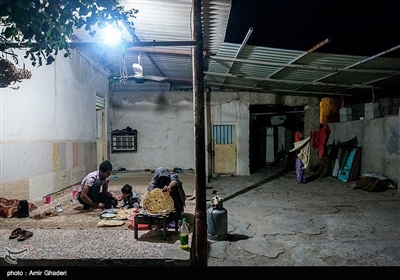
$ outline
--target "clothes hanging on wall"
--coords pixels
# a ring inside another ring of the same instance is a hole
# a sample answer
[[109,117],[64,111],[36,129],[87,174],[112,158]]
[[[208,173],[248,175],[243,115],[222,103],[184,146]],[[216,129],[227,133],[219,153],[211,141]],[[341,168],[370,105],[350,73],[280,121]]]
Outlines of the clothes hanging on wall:
[[331,131],[328,125],[329,124],[324,124],[322,128],[316,131],[314,131],[312,139],[312,148],[318,150],[318,158],[321,159],[325,151],[325,147]]

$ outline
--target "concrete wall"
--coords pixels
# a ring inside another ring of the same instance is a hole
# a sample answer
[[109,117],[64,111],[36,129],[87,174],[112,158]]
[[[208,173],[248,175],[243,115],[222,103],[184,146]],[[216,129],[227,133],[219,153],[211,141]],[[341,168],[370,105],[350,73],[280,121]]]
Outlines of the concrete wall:
[[[96,95],[106,96],[106,108],[104,114],[107,120],[105,141],[109,139],[111,131],[128,127],[138,130],[138,149],[136,153],[104,153],[111,161],[116,169],[123,167],[129,170],[152,169],[162,165],[169,167],[194,168],[194,116],[192,91],[171,91],[165,83],[156,84],[153,90],[148,90],[147,82],[133,91],[118,91],[115,86],[110,91],[107,76],[100,68],[80,57],[79,53],[73,52],[72,59],[59,59],[52,65],[34,68],[26,62],[27,68],[32,71],[33,77],[18,84],[19,90],[7,88],[0,89],[1,136],[0,141],[0,197],[35,200],[81,181],[88,172],[98,168],[97,151],[99,146],[96,137]],[[211,129],[213,125],[236,125],[237,165],[236,175],[249,175],[249,141],[250,105],[283,104],[289,106],[307,106],[305,116],[305,133],[319,128],[319,114],[318,101],[314,98],[307,98],[259,93],[239,92],[206,92],[205,117],[205,143],[211,142]],[[369,120],[329,124],[332,132],[329,139],[342,142],[357,136],[359,145],[363,147],[362,164],[362,171],[372,171],[380,173],[397,182],[400,175],[399,163],[399,116],[391,116]],[[285,144],[284,133],[280,132],[278,137]],[[207,153],[206,158],[209,173],[210,159]]]
[[[13,85],[20,89],[0,88],[0,96],[1,133],[0,144],[0,197],[35,200],[81,181],[86,173],[97,168],[95,131],[96,133],[96,94],[105,96],[108,92],[108,80],[106,75],[91,65],[77,53],[73,51],[71,59],[63,58],[62,53],[52,65],[46,65],[36,68],[30,65],[30,61],[24,61],[27,69],[32,72],[32,78]],[[20,53],[21,60],[24,53]]]
[[369,120],[347,121],[349,122],[328,123],[331,130],[328,145],[334,141],[342,143],[357,137],[358,146],[362,147],[361,166],[361,172],[369,171],[381,174],[394,181],[397,186],[399,183],[400,171],[400,142],[399,138],[400,132],[400,116],[388,116],[386,117],[380,117]]
[[[130,170],[136,170],[153,169],[159,166],[165,166],[169,168],[178,167],[185,169],[194,168],[194,122],[193,95],[192,91],[169,91],[165,84],[160,84],[158,90],[153,91],[141,90],[139,85],[137,91],[115,91],[110,94],[110,108],[109,113],[112,126],[111,131],[124,129],[130,127],[138,131],[137,139],[138,145],[137,152],[117,153],[111,153],[110,158],[116,169],[120,167]],[[250,115],[249,108],[250,104],[285,104],[289,106],[296,106],[308,104],[309,98],[290,97],[278,97],[274,95],[243,92],[206,92],[205,119],[205,144],[209,143],[211,139],[211,129],[213,125],[235,125],[236,129],[237,161],[236,175],[249,175],[249,131]],[[210,158],[205,154],[208,167]]]
[[164,90],[161,92],[150,92],[146,91],[128,92],[115,92],[111,95],[109,112],[111,123],[110,131],[124,129],[128,127],[138,130],[137,139],[137,152],[113,153],[110,155],[110,159],[116,169],[122,167],[131,170],[136,170],[153,169],[159,166],[166,166],[170,168],[176,167],[180,167],[185,169],[194,168],[194,126],[192,96],[192,92],[173,92]]

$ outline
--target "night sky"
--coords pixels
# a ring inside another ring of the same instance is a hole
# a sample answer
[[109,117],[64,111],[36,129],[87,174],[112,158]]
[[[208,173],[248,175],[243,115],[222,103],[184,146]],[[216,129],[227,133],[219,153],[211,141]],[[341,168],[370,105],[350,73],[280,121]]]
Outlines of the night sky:
[[[331,42],[315,51],[319,52],[354,55],[371,56],[400,45],[400,0],[375,0],[371,1],[343,0],[232,0],[232,8],[225,41],[233,43],[242,43],[250,27],[255,28],[247,44],[251,45],[305,51],[310,49],[329,37]],[[400,48],[386,56],[393,57],[400,57]]]

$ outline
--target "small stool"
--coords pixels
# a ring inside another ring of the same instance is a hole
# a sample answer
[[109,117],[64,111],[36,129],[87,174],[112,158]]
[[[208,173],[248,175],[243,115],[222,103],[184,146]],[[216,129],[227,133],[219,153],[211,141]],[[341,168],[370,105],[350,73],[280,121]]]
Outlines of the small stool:
[[134,224],[135,224],[134,231],[134,238],[137,239],[138,237],[138,225],[141,224],[148,224],[148,229],[151,230],[152,225],[155,225],[162,226],[163,230],[163,240],[166,240],[167,226],[170,222],[175,221],[175,230],[177,233],[178,229],[178,216],[176,211],[175,210],[168,214],[158,215],[141,214],[137,214],[135,215]]

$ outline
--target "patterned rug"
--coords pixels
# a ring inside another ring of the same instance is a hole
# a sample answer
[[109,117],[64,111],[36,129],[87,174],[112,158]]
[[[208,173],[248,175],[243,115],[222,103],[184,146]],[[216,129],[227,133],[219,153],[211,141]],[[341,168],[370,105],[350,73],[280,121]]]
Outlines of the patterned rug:
[[[17,215],[18,204],[20,200],[16,199],[12,199],[0,198],[0,216],[7,218],[9,218],[13,217]],[[37,206],[32,203],[29,203],[28,201],[29,211],[36,209],[37,209]]]

